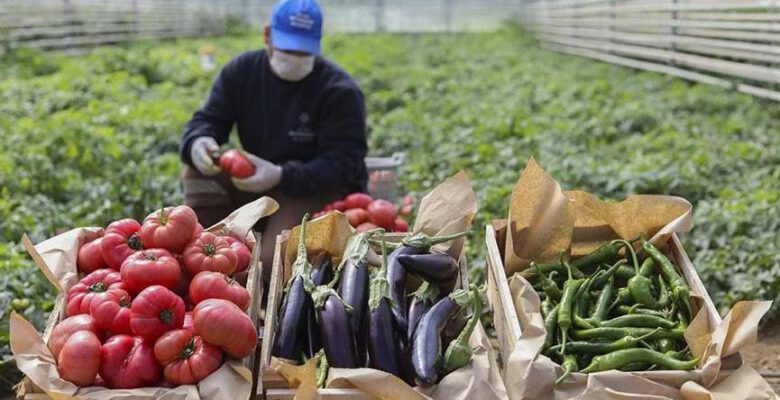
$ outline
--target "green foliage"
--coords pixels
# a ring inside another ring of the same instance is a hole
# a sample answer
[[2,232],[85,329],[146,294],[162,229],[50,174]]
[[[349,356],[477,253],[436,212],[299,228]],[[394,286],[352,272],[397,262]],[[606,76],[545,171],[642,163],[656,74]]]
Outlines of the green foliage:
[[[780,112],[775,104],[716,88],[549,52],[513,26],[496,33],[439,35],[333,35],[326,38],[325,53],[357,78],[366,95],[372,153],[381,156],[404,150],[408,162],[401,168],[400,186],[419,197],[460,169],[468,170],[481,204],[469,250],[472,278],[479,282],[484,274],[483,225],[506,215],[510,193],[528,158],[532,156],[567,189],[583,189],[615,201],[631,193],[673,194],[688,198],[695,206],[694,229],[681,237],[716,302],[723,310],[739,299],[774,299],[780,294],[780,151]],[[183,126],[205,97],[216,72],[201,72],[197,49],[206,44],[214,46],[220,66],[242,51],[260,47],[261,35],[252,34],[156,43],[144,42],[100,50],[78,58],[19,49],[0,58],[0,201],[0,269],[3,273],[1,304],[0,353],[7,358],[7,317],[14,299],[31,299],[31,305],[20,310],[41,329],[53,298],[52,289],[15,242],[26,231],[37,243],[64,228],[104,225],[120,217],[143,218],[150,209],[181,202],[177,148]],[[780,301],[771,312],[780,317]]]

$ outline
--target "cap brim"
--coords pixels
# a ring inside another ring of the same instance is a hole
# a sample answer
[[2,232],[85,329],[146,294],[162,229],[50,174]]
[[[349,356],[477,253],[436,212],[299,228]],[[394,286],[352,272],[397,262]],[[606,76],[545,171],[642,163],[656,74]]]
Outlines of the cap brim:
[[271,28],[271,34],[272,42],[274,47],[284,51],[295,51],[304,52],[315,55],[320,55],[320,40],[318,39],[305,37],[298,35],[292,34],[276,29]]

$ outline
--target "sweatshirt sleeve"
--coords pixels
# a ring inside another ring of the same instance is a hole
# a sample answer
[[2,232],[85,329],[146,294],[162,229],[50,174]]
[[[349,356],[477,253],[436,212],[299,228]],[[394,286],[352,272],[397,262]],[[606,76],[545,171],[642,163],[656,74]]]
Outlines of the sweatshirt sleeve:
[[365,157],[367,152],[365,110],[363,94],[356,86],[334,88],[334,92],[327,101],[325,119],[316,128],[318,156],[306,162],[292,161],[284,163],[280,186],[284,193],[293,196],[309,196],[318,194],[343,192],[355,186],[360,186],[365,175]]
[[231,130],[236,121],[238,88],[237,84],[240,74],[238,66],[240,59],[236,58],[224,66],[213,83],[210,93],[204,105],[194,113],[193,117],[187,124],[179,148],[182,161],[192,166],[190,155],[192,142],[198,137],[209,136],[214,138],[220,145],[227,142]]

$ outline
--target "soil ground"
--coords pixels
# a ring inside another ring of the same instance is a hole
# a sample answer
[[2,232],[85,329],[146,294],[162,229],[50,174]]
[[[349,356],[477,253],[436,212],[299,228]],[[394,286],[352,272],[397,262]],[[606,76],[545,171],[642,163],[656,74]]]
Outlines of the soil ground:
[[780,393],[780,323],[773,323],[772,325],[764,326],[759,332],[759,338],[758,342],[750,346],[742,352],[743,359],[747,362],[760,373],[764,375],[767,380],[774,388],[775,392]]

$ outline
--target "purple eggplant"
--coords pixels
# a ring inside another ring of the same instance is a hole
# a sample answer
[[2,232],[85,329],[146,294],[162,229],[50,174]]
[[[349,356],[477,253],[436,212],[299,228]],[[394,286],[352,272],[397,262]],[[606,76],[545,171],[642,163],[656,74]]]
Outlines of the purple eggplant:
[[380,268],[371,279],[369,307],[369,333],[368,348],[370,367],[387,372],[400,377],[399,358],[401,354],[400,344],[398,339],[399,331],[395,329],[395,325],[389,302],[389,287],[387,277],[387,257],[383,241],[382,252],[382,264]]
[[355,345],[355,339],[349,319],[348,308],[333,289],[326,286],[318,286],[312,295],[317,314],[317,318],[320,329],[320,334],[324,350],[330,366],[338,368],[356,368],[360,366]]
[[[316,320],[316,313],[311,298],[307,295],[307,309],[306,334],[303,347],[307,358],[313,357],[322,347],[320,338],[319,327]],[[323,285],[330,281],[333,277],[333,267],[329,256],[325,253],[321,253],[311,262],[315,267],[312,271],[311,275],[312,281],[315,286]]]
[[366,309],[368,305],[369,287],[368,289],[369,277],[369,268],[367,262],[364,260],[357,265],[350,261],[345,262],[342,268],[338,290],[339,295],[345,303],[353,309],[350,313],[350,322],[353,332],[362,332],[364,328],[364,323],[366,319]]
[[469,304],[472,295],[467,291],[459,289],[454,291],[449,295],[436,302],[428,312],[424,314],[415,331],[412,342],[412,363],[414,371],[414,378],[417,385],[428,386],[436,383],[442,366],[442,357],[441,334],[449,320],[462,308]]
[[480,291],[473,283],[470,287],[471,295],[471,301],[473,308],[473,313],[469,320],[467,325],[463,328],[455,340],[450,343],[445,352],[443,362],[442,373],[447,374],[468,364],[471,360],[473,353],[469,340],[479,321],[482,309],[482,299],[480,295]]
[[292,279],[292,283],[284,299],[280,310],[278,323],[276,327],[275,339],[272,354],[276,357],[291,360],[297,359],[299,355],[301,347],[302,331],[300,322],[302,317],[307,316],[307,306],[311,306],[309,296],[305,293],[303,281],[303,277],[297,276]]
[[466,235],[469,231],[464,231],[453,235],[434,237],[429,237],[424,234],[419,234],[407,236],[402,240],[401,245],[391,252],[388,257],[387,272],[391,302],[391,306],[394,318],[399,329],[403,332],[408,332],[408,323],[405,303],[406,305],[406,271],[399,261],[399,257],[405,255],[425,254],[434,245],[456,239]]
[[304,328],[301,323],[307,316],[307,309],[311,304],[308,300],[308,295],[314,286],[311,280],[311,264],[308,263],[305,244],[306,225],[309,215],[305,214],[301,224],[297,257],[292,266],[292,274],[285,287],[285,295],[278,318],[278,323],[276,329],[272,354],[277,357],[292,360],[297,358],[300,354]]
[[442,283],[450,282],[457,277],[458,267],[458,263],[454,258],[447,254],[430,253],[432,254],[407,254],[399,256],[398,260],[402,266],[404,266],[407,273],[411,273],[427,281]]
[[428,281],[424,281],[417,290],[412,294],[408,312],[408,322],[407,337],[411,340],[414,330],[422,317],[433,305],[439,298],[440,291],[437,286],[431,285]]

